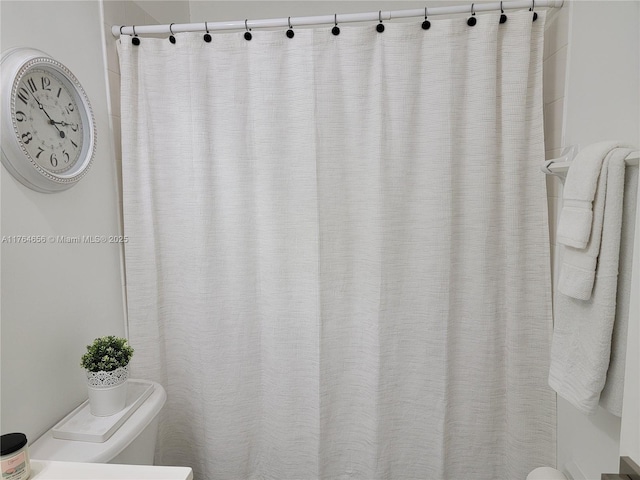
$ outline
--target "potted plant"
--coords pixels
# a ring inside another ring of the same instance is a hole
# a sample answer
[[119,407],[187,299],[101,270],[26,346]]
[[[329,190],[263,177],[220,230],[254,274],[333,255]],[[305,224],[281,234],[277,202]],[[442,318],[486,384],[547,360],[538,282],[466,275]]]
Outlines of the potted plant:
[[113,336],[97,337],[92,344],[87,346],[87,352],[81,357],[81,366],[85,369],[87,374],[90,410],[91,414],[98,416],[110,416],[120,411],[126,406],[127,381],[129,374],[128,365],[134,351],[125,338],[121,338]]

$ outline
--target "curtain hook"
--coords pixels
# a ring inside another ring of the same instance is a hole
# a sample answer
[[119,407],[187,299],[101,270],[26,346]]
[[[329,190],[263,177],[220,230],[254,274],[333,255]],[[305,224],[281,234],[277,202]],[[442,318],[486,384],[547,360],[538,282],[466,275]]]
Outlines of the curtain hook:
[[211,35],[209,33],[208,26],[207,22],[205,20],[205,28],[206,32],[203,38],[205,42],[209,43],[209,41],[210,43],[212,38]]
[[337,36],[338,35],[340,34],[340,28],[336,25],[338,25],[337,18],[337,14],[334,14],[334,26],[331,31],[333,35]]
[[294,33],[293,28],[291,24],[291,17],[288,17],[288,22],[289,28],[286,33],[286,36],[289,38],[293,38],[295,34]]
[[135,29],[135,25],[132,26],[133,32],[132,44],[136,46],[140,45],[140,40],[137,35]]
[[501,0],[500,4],[501,14],[499,23],[502,24],[506,22],[507,21],[507,17],[504,13],[503,7],[503,3]]
[[532,0],[532,7],[528,10],[533,12],[533,20],[531,21],[535,22],[537,20],[538,16],[536,12],[534,11],[535,9],[535,0]]
[[248,28],[248,19],[245,19],[245,27],[246,31],[244,35],[245,40],[249,41],[252,39],[252,35],[250,32],[250,30],[252,29]]
[[468,26],[472,26],[476,25],[477,21],[475,17],[474,4],[475,3],[472,3],[471,8],[471,14],[472,16],[468,18],[467,22]]
[[171,35],[169,37],[169,41],[173,44],[177,43],[175,38],[172,29],[172,25],[175,23],[171,23],[169,27]]
[[430,21],[427,20],[428,12],[428,10],[426,6],[425,7],[425,19],[422,24],[422,28],[423,30],[427,30],[429,29],[431,25]]
[[379,23],[376,27],[377,32],[381,33],[384,32],[385,27],[384,26],[382,22],[381,10],[379,10]]

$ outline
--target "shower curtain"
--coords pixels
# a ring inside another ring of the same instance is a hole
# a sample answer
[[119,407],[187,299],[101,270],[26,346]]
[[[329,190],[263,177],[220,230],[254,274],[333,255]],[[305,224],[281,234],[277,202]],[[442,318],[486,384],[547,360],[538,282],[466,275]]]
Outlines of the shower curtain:
[[544,12],[533,23],[531,11],[510,12],[506,24],[499,24],[499,12],[477,16],[478,24],[469,28],[465,18],[434,19],[428,31],[419,22],[387,23],[382,34],[371,25],[342,25],[340,35],[331,35],[331,26],[311,29],[295,28],[293,39],[278,31],[254,30],[251,42],[240,32],[216,34],[207,44],[200,33],[178,34],[174,45],[166,39],[145,38],[135,47],[128,36],[121,38],[123,189],[130,344],[134,345],[133,376],[157,380],[169,394],[161,421],[156,461],[160,464],[193,466],[196,479],[363,479],[523,479],[533,467],[555,464],[555,397],[546,384],[551,324],[549,254],[544,175],[538,171],[544,156],[541,94]]

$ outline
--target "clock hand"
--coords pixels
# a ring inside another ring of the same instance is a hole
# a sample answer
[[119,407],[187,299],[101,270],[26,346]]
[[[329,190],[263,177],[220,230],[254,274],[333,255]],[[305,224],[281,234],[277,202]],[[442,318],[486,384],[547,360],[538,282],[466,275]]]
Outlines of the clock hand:
[[34,96],[32,96],[38,105],[40,110],[42,110],[49,120],[49,124],[53,125],[58,131],[61,138],[65,138],[66,134],[57,127],[56,123],[62,123],[60,122],[55,122],[46,111],[43,104],[33,95]]
[[[57,122],[52,119],[49,117],[50,118],[49,123],[50,124],[54,126],[58,131],[61,138],[65,138],[66,135],[64,131],[62,131],[58,128],[56,124],[62,124],[62,122]],[[44,109],[43,110],[44,112]],[[45,113],[46,115],[46,112]]]
[[45,109],[44,111],[44,105],[39,101],[35,95],[32,95],[33,99],[35,100],[39,107],[39,109],[43,111],[44,113],[49,119],[51,122],[51,118],[46,111]]

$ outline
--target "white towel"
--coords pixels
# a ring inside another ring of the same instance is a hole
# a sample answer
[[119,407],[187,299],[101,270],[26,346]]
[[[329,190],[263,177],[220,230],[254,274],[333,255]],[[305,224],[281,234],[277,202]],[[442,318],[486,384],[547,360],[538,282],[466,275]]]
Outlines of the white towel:
[[563,205],[558,226],[558,243],[565,246],[563,258],[559,268],[558,289],[561,293],[580,300],[587,300],[591,297],[595,276],[597,261],[601,245],[601,240],[607,183],[607,163],[613,154],[622,156],[626,150],[616,148],[617,142],[600,142],[587,148],[577,156],[569,169],[563,192]]
[[[562,260],[559,264],[558,289],[560,293],[581,300],[588,300],[591,296],[594,282],[598,256],[600,252],[607,186],[608,165],[612,154],[613,149],[600,164],[600,175],[589,177],[590,182],[593,177],[597,178],[597,187],[592,205],[590,204],[588,209],[578,209],[572,208],[567,211],[563,206],[558,228],[562,225],[569,225],[576,226],[576,231],[586,229],[588,240],[584,248],[575,248],[565,244],[562,249]],[[589,229],[580,227],[587,224],[587,218],[589,223]],[[569,180],[571,172],[567,173],[567,181]]]
[[626,358],[627,334],[629,318],[629,307],[631,291],[631,279],[633,267],[633,261],[637,197],[639,178],[639,168],[635,166],[627,166],[625,176],[623,215],[620,245],[618,283],[615,318],[612,337],[611,354],[605,385],[600,398],[600,405],[614,415],[621,417],[624,385]]
[[557,236],[557,243],[577,248],[586,248],[592,229],[592,220],[593,216],[592,205],[596,192],[602,164],[604,159],[610,151],[617,147],[628,147],[618,142],[606,141],[593,144],[583,149],[570,165],[563,190],[563,205],[558,225]]
[[[583,412],[589,414],[596,410],[602,390],[605,384],[611,352],[611,340],[616,308],[616,298],[625,173],[625,157],[632,151],[629,149],[616,149],[603,164],[603,176],[597,187],[605,187],[604,206],[604,213],[601,239],[593,292],[588,300],[580,300],[561,294],[556,295],[554,305],[554,329],[551,352],[551,365],[549,377],[549,384],[556,392]],[[565,255],[568,249],[562,249],[561,256]]]

